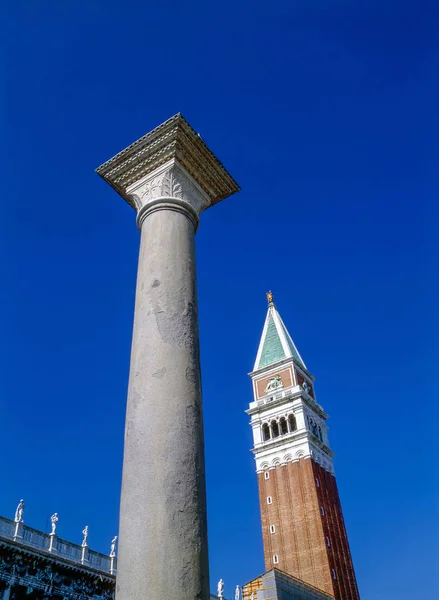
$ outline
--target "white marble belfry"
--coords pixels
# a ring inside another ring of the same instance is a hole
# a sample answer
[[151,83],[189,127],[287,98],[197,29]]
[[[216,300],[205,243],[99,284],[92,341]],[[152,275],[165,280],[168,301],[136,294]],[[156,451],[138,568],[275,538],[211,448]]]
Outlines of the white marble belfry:
[[200,212],[239,190],[236,183],[184,118],[177,114],[97,169],[97,173],[115,189],[137,212],[137,222],[141,235],[126,419],[116,592],[117,600],[172,600],[209,600],[209,587],[203,433],[194,239]]

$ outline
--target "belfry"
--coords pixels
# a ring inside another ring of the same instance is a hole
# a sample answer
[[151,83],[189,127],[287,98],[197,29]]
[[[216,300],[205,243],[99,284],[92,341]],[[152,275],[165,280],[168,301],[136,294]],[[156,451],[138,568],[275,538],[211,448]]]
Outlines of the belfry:
[[278,569],[315,587],[340,600],[360,600],[333,467],[333,454],[329,445],[326,421],[328,416],[317,401],[314,386],[314,378],[307,368],[283,322],[273,300],[272,292],[267,292],[268,310],[252,374],[254,399],[247,411],[251,418],[260,501],[265,563],[266,570]]

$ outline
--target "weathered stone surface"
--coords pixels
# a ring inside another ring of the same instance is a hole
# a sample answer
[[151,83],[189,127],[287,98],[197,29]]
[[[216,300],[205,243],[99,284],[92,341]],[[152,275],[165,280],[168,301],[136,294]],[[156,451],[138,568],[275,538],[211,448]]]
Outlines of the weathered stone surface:
[[143,223],[139,263],[127,411],[120,525],[120,535],[117,589],[118,600],[144,600],[145,594],[150,598],[168,598],[170,590],[181,599],[208,598],[208,572],[203,435],[195,270],[194,225],[182,212],[163,210],[152,213]]
[[237,184],[190,125],[179,113],[98,168],[97,172],[137,211],[137,221],[141,236],[125,435],[123,478],[121,500],[118,569],[116,588],[117,600],[197,600],[207,600],[209,593],[205,483],[194,238],[200,212],[239,190]]

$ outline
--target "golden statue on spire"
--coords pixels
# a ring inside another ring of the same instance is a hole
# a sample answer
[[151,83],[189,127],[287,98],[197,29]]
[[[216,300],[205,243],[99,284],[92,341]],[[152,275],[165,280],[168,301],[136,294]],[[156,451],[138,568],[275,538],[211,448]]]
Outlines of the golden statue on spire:
[[273,303],[273,295],[271,291],[270,291],[266,292],[266,294],[267,300],[269,304]]

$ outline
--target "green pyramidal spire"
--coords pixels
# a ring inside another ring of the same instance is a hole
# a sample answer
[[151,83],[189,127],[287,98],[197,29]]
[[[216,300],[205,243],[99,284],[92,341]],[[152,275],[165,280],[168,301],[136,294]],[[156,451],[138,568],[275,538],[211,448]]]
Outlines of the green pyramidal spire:
[[305,365],[275,306],[272,293],[268,291],[267,295],[268,305],[268,309],[256,359],[254,367],[254,371],[281,361],[288,358],[292,358],[300,365],[306,369]]

